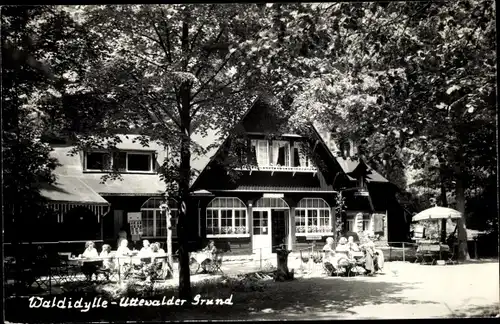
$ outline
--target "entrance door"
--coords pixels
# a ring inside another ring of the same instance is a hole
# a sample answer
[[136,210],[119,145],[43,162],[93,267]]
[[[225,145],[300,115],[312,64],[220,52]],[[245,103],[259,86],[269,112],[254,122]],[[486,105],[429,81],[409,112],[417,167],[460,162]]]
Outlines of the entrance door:
[[271,214],[272,226],[272,252],[276,254],[276,249],[283,245],[285,248],[287,245],[287,225],[288,211],[282,210],[272,210]]
[[258,254],[270,254],[271,252],[272,241],[271,240],[270,215],[271,214],[270,209],[254,209],[252,213],[253,219],[253,235],[252,237],[253,253]]

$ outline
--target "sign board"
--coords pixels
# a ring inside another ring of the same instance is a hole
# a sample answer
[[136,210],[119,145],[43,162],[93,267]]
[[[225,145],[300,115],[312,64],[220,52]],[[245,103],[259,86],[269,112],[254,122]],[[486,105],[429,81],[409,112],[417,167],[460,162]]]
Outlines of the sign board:
[[141,235],[143,231],[142,226],[142,219],[141,214],[140,212],[138,212],[133,213],[129,213],[127,214],[128,222],[130,226],[130,230],[133,242],[139,240]]
[[309,236],[306,236],[306,240],[321,240],[322,236],[320,235],[316,235],[312,236],[313,235]]
[[367,197],[369,196],[369,192],[365,191],[357,191],[359,192],[354,192],[354,196],[363,196]]
[[129,224],[131,221],[141,221],[141,212],[129,212],[127,214]]
[[282,193],[264,193],[263,196],[263,198],[284,198],[284,194]]

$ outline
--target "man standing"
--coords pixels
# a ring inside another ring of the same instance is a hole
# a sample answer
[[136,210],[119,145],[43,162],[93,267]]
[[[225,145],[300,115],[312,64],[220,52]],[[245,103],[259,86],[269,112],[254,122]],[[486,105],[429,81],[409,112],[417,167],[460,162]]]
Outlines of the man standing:
[[127,232],[126,232],[124,227],[122,227],[119,232],[118,234],[117,247],[118,249],[121,245],[121,243],[122,241],[127,239]]

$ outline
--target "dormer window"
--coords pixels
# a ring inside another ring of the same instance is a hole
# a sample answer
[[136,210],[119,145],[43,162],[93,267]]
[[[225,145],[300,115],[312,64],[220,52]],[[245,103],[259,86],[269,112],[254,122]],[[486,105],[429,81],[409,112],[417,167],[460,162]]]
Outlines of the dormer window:
[[109,171],[114,168],[119,172],[146,173],[154,171],[153,162],[153,152],[115,152],[111,154],[107,152],[85,152],[84,171]]

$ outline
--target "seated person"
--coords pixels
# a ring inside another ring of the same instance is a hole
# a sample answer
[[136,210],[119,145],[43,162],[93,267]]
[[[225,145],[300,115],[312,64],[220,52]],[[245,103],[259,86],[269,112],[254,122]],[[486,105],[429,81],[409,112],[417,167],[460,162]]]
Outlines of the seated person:
[[104,258],[105,258],[103,261],[103,268],[108,269],[112,269],[114,266],[114,264],[110,254],[111,250],[111,246],[107,244],[105,244],[102,246],[102,250],[99,256],[99,257]]
[[348,258],[347,254],[349,250],[348,247],[347,243],[347,239],[345,237],[341,237],[339,241],[339,243],[335,250],[335,252],[328,262],[330,262],[335,270],[338,271],[340,267],[344,267],[348,262]]
[[143,246],[137,255],[143,258],[148,257],[150,257],[152,252],[152,246],[148,240],[143,240]]
[[98,257],[104,258],[103,263],[101,270],[104,271],[107,280],[109,280],[109,274],[114,268],[114,264],[113,259],[112,259],[110,254],[111,250],[111,246],[107,244],[102,245],[102,250]]
[[125,239],[121,241],[120,246],[117,250],[115,255],[116,257],[117,262],[120,266],[126,263],[130,263],[130,262],[129,258],[124,258],[132,255],[132,251],[128,248],[128,241]]
[[98,253],[96,248],[94,242],[90,241],[87,241],[85,245],[86,248],[81,256],[81,257],[86,258],[98,258]]
[[201,264],[201,266],[203,270],[202,272],[204,273],[208,272],[207,270],[207,266],[210,262],[214,262],[216,257],[217,249],[215,246],[215,242],[212,240],[210,240],[208,244],[202,251],[206,253],[207,255],[207,259],[204,260]]
[[359,247],[354,241],[354,240],[353,236],[349,236],[348,241],[349,250],[353,252],[358,252],[360,251]]
[[[97,251],[95,248],[94,242],[90,241],[88,241],[85,245],[86,248],[81,257],[87,259],[98,258],[99,256]],[[97,277],[96,271],[97,273],[97,265],[89,262],[84,262],[82,265],[82,271],[87,278],[87,280],[91,280],[94,273]]]
[[128,242],[125,238],[125,240],[122,240],[118,249],[117,248],[116,256],[128,256],[132,254],[129,248],[128,247]]
[[363,241],[362,245],[360,247],[363,252],[364,250],[365,256],[365,268],[367,272],[368,275],[373,275],[376,270],[375,259],[376,259],[375,250],[375,246],[373,242],[370,238],[366,237]]
[[334,240],[331,236],[326,239],[326,243],[324,247],[323,248],[323,252],[325,252],[325,258],[327,258],[331,256],[335,253],[334,248]]
[[162,247],[162,244],[158,242],[154,243],[158,246],[158,254],[165,255],[163,254],[167,254],[166,253]]

